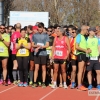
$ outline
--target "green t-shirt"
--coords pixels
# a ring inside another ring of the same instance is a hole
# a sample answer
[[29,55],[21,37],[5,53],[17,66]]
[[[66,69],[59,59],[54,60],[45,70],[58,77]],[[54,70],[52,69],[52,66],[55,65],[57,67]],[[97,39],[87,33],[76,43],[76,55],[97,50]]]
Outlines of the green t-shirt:
[[89,38],[88,36],[87,43],[87,48],[90,48],[92,52],[88,55],[91,57],[98,57],[99,55],[98,44],[99,46],[98,39],[94,37],[95,38]]
[[[76,36],[76,43],[79,44],[79,47],[85,49],[87,49],[87,45],[86,40],[84,36],[85,35],[79,34]],[[85,52],[79,51],[77,49],[77,55],[81,53],[84,53],[85,55]]]
[[[1,40],[0,43],[0,57],[9,57],[8,48]],[[10,36],[8,34],[4,33],[5,34],[2,34],[3,39],[7,42],[10,42]]]

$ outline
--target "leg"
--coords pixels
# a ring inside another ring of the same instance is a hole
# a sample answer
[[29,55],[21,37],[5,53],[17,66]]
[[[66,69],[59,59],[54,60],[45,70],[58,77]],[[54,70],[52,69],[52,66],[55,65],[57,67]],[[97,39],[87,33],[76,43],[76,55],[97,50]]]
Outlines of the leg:
[[53,78],[53,69],[51,69],[51,82],[52,84],[54,79]]
[[35,69],[34,70],[34,83],[36,84],[37,79],[38,75],[39,68],[40,62],[40,56],[34,56]]
[[27,83],[28,79],[28,65],[29,57],[23,57],[23,68],[24,78],[24,82]]
[[14,60],[13,63],[13,78],[15,82],[17,79],[16,77],[17,73],[17,69],[18,65],[17,60]]
[[78,63],[78,86],[82,85],[82,78],[84,67],[85,63],[86,62],[82,61]]
[[63,75],[62,77],[62,72],[60,70],[59,75],[60,79],[60,83],[62,86],[63,79],[62,81]]
[[71,78],[71,82],[75,82],[76,74],[76,65],[73,65],[72,67]]
[[34,65],[34,61],[30,60],[30,70],[29,70],[30,82],[34,81],[33,80],[33,75]]
[[63,77],[64,85],[66,85],[66,63],[64,63],[62,64],[61,65],[62,77]]
[[71,76],[71,83],[75,83],[76,73],[76,60],[72,59],[71,62],[72,69]]
[[89,85],[92,85],[92,71],[88,71],[88,76],[87,74]]
[[12,74],[13,65],[11,57],[11,53],[10,51],[9,56],[7,66],[7,72],[8,70],[7,79],[8,85],[10,85],[12,80],[13,79]]
[[85,75],[86,69],[86,63],[84,66],[82,77],[82,79],[81,83],[83,83]]
[[54,85],[58,85],[56,84],[58,72],[59,64],[56,64],[55,62],[54,67]]
[[62,74],[61,65],[59,64],[58,72],[57,79],[58,80],[60,81],[59,87],[62,88],[64,86],[62,85],[63,79]]
[[100,70],[96,70],[97,78],[97,84],[100,85]]
[[40,63],[42,66],[42,80],[43,84],[45,84],[46,76],[46,68],[47,60],[47,56],[40,56]]
[[35,64],[34,77],[34,83],[36,83],[38,75],[39,68],[39,64]]
[[45,83],[46,77],[46,65],[42,65],[42,77],[43,83]]
[[23,75],[24,77],[23,72],[23,64],[22,66],[23,61],[22,57],[17,57],[18,67],[19,69],[20,81],[23,82]]
[[7,64],[8,58],[4,59],[2,61],[3,75],[3,79],[5,82],[7,75]]

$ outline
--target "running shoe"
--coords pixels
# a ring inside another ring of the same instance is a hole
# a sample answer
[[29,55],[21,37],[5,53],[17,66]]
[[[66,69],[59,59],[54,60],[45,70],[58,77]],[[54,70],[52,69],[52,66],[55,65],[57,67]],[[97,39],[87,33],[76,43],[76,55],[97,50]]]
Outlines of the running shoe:
[[74,81],[70,86],[71,89],[74,89],[76,87],[76,83]]
[[14,81],[13,84],[14,85],[18,84],[17,81]]
[[41,88],[41,82],[38,82],[38,84]]
[[45,88],[46,87],[45,83],[42,83],[42,88]]
[[51,88],[53,84],[49,84],[49,85]]
[[11,85],[11,82],[9,78],[8,81],[8,85]]
[[69,87],[66,85],[63,86],[65,90],[66,89]]
[[51,88],[53,89],[57,88],[57,85],[52,85]]
[[20,87],[23,87],[23,82],[21,82],[17,85]]
[[60,82],[59,87],[60,88],[64,87],[63,86]]
[[100,85],[97,85],[97,89],[100,90]]
[[8,86],[8,83],[5,81],[3,81],[3,85]]
[[17,83],[18,85],[20,82],[20,80],[18,80]]
[[87,91],[89,89],[85,88],[87,87],[81,86],[76,89],[83,91]]
[[91,90],[92,89],[92,85],[89,85],[88,88],[88,90]]
[[38,87],[37,86],[37,84],[35,83],[31,86],[34,88]]
[[29,83],[29,86],[32,86],[33,82],[31,80]]
[[3,84],[3,81],[4,80],[0,79],[0,85]]
[[24,82],[23,86],[26,87],[28,86],[27,82]]

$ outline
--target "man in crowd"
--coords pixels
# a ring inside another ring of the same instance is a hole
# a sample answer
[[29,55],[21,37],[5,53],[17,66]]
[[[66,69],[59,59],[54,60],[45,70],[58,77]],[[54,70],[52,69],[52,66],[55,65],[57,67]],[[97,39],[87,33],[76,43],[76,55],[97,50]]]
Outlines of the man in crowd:
[[46,73],[46,69],[47,59],[47,55],[46,48],[49,47],[49,36],[45,33],[43,33],[44,25],[43,23],[39,23],[38,26],[38,33],[34,34],[32,40],[33,41],[32,45],[35,50],[34,53],[34,61],[35,65],[34,78],[34,82],[33,87],[36,87],[37,85],[37,83],[36,83],[38,75],[39,68],[40,64],[42,68],[42,87],[43,87],[47,86],[45,85]]

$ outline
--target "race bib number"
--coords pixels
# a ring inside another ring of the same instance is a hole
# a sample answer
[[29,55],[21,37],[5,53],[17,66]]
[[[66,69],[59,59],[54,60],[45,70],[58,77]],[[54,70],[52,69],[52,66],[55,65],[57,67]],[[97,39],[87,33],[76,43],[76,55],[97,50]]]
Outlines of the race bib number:
[[19,52],[19,54],[26,54],[26,49],[20,49]]
[[3,53],[4,52],[4,48],[2,47],[0,47],[0,52]]
[[49,54],[51,53],[51,50],[46,50],[48,55]]
[[61,51],[57,51],[55,52],[57,56],[63,56],[63,52]]
[[98,57],[90,57],[90,60],[98,60]]
[[37,43],[37,45],[44,46],[44,44],[42,43]]

